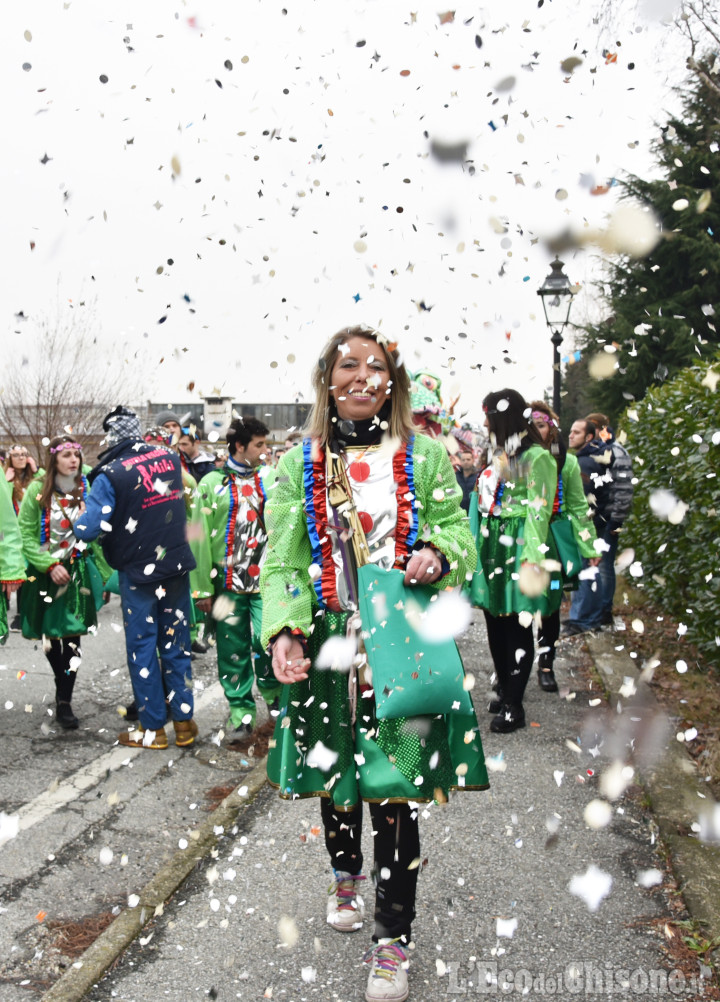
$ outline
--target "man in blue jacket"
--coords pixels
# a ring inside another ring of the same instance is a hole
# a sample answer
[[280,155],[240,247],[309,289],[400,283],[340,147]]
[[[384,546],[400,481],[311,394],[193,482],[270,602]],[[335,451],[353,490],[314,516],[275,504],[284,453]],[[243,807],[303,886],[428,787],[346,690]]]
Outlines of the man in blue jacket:
[[118,571],[129,667],[140,723],[136,729],[119,734],[119,742],[125,746],[158,749],[169,747],[164,726],[170,709],[177,745],[184,747],[193,744],[198,729],[193,719],[193,701],[190,650],[190,606],[189,571],[196,566],[186,536],[186,511],[180,459],[171,449],[143,441],[137,415],[121,405],[103,419],[107,447],[88,477],[93,487],[84,513],[73,527],[77,538],[86,542],[99,537],[108,563]]

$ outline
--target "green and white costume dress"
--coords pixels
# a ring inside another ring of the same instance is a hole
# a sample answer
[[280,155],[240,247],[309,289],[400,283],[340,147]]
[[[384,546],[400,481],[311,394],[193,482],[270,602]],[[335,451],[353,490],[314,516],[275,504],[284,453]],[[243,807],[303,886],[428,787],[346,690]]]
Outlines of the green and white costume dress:
[[[30,485],[21,504],[18,520],[27,567],[27,581],[21,589],[20,611],[22,634],[26,639],[61,638],[87,634],[97,623],[97,611],[102,605],[103,578],[95,563],[97,557],[84,543],[76,541],[71,527],[80,514],[80,506],[71,503],[71,498],[55,490],[49,508],[41,508],[39,502],[43,486],[43,477],[39,476]],[[70,573],[70,583],[57,586],[50,577],[49,571],[60,562]],[[88,494],[87,479],[82,474],[83,498]],[[103,562],[103,572],[109,575],[110,569]]]
[[[331,796],[336,808],[348,810],[361,800],[396,802],[446,800],[450,789],[485,790],[488,780],[475,713],[377,720],[372,689],[345,672],[316,668],[317,655],[328,637],[345,637],[350,615],[354,612],[353,585],[343,547],[346,528],[328,500],[326,456],[317,442],[308,439],[282,457],[274,482],[267,485],[265,516],[268,533],[268,550],[261,575],[263,602],[263,645],[285,629],[306,639],[311,665],[307,679],[284,688],[282,705],[268,757],[268,778],[284,798]],[[394,450],[385,445],[347,450],[343,455],[354,500],[365,531],[371,562],[385,569],[404,568],[415,546],[429,543],[443,555],[449,571],[434,586],[439,589],[463,584],[475,565],[475,550],[452,467],[442,444],[418,434]]]

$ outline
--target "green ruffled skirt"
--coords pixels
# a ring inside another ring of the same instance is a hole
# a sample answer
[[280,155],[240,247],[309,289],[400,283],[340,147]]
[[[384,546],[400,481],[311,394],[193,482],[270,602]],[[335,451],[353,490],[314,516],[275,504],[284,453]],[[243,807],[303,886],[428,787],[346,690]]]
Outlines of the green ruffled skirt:
[[305,680],[283,688],[282,705],[268,753],[267,777],[285,799],[314,796],[330,796],[338,809],[351,809],[359,800],[401,802],[446,801],[450,790],[481,790],[489,787],[476,713],[427,716],[377,721],[373,694],[358,692],[356,722],[352,723],[347,672],[313,667],[319,650],[330,636],[345,635],[348,614],[326,612],[316,623],[308,644],[308,654],[313,664]]
[[[516,614],[525,611],[548,616],[559,609],[562,599],[563,583],[560,570],[551,572],[549,586],[542,594],[536,597],[527,596],[519,589],[519,578],[525,521],[523,517],[493,517],[479,517],[475,534],[478,562],[470,587],[470,600],[473,605],[486,610],[493,616]],[[552,534],[548,532],[546,559],[559,562],[559,555]]]
[[97,625],[97,611],[102,605],[103,582],[100,574],[91,558],[86,556],[73,561],[70,567],[70,581],[67,585],[57,586],[50,576],[29,564],[27,571],[28,580],[24,583],[20,593],[20,613],[22,633],[26,639],[59,638],[85,634]]

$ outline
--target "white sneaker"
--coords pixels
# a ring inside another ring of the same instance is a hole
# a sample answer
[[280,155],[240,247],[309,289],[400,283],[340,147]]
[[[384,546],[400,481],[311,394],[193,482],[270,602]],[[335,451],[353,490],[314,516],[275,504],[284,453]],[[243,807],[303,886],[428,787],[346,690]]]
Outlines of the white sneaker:
[[335,881],[328,890],[327,913],[327,921],[336,931],[345,932],[353,932],[362,928],[364,915],[364,901],[357,892],[357,883],[365,879],[364,875],[353,875],[344,871],[334,871]]
[[382,940],[366,954],[365,961],[372,963],[365,995],[366,1002],[404,1002],[408,995],[407,969],[409,965],[405,950],[396,940]]

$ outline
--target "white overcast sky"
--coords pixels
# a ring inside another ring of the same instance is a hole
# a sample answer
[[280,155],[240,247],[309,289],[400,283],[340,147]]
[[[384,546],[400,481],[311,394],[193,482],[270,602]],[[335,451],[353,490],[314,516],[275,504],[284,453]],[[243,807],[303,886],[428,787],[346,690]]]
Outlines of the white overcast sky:
[[[429,369],[442,377],[445,400],[461,390],[461,409],[476,417],[483,393],[509,384],[534,397],[551,384],[551,348],[536,290],[549,270],[550,254],[539,237],[571,227],[601,224],[615,197],[590,192],[625,170],[648,173],[648,142],[674,102],[669,85],[682,79],[683,55],[674,31],[662,23],[675,4],[656,0],[607,24],[592,24],[597,5],[583,0],[515,0],[481,7],[469,3],[308,0],[197,1],[36,0],[4,9],[1,77],[5,103],[6,153],[2,160],[4,323],[13,351],[33,360],[32,324],[15,319],[19,311],[32,318],[66,303],[94,302],[92,322],[107,356],[137,379],[137,399],[184,400],[219,391],[247,401],[281,401],[308,394],[310,369],[326,337],[345,324],[368,322],[399,340],[409,369]],[[575,309],[593,310],[587,294],[594,267],[590,252],[565,255],[567,275],[585,287]],[[430,141],[466,142],[469,164],[439,164],[429,153]],[[583,61],[570,76],[559,65],[573,54]],[[450,8],[455,19],[443,24],[440,15]]]

